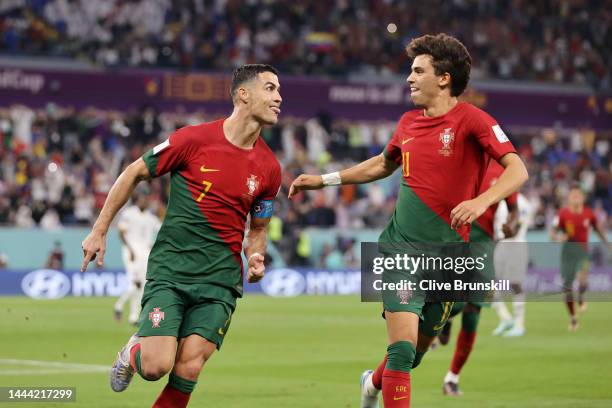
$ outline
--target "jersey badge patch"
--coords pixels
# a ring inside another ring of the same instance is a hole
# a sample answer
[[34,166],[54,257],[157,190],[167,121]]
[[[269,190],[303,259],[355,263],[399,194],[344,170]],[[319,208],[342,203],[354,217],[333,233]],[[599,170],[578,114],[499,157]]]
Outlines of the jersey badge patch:
[[454,133],[451,128],[445,128],[442,134],[440,134],[439,139],[442,144],[442,148],[438,150],[439,154],[447,157],[453,154],[454,149],[453,148],[453,144],[455,137]]
[[409,304],[409,300],[412,296],[412,291],[408,289],[409,290],[397,290],[397,295],[400,300],[400,304]]
[[165,314],[164,312],[159,309],[161,308],[155,307],[152,312],[149,313],[149,319],[152,323],[152,328],[156,328],[160,327],[160,323],[164,320]]
[[251,174],[249,178],[247,178],[246,184],[248,188],[249,192],[248,194],[252,196],[258,187],[259,185],[259,181],[256,175]]

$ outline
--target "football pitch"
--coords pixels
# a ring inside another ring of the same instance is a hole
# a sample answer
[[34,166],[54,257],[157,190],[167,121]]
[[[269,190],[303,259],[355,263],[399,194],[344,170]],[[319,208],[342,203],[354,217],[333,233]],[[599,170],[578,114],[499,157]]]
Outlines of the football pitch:
[[[221,352],[215,354],[207,364],[191,399],[190,407],[236,408],[241,407],[344,408],[359,407],[359,377],[364,368],[373,368],[384,355],[386,340],[379,304],[363,304],[355,297],[305,297],[276,299],[262,296],[249,296],[240,302]],[[490,308],[484,311],[475,348],[461,376],[461,385],[466,395],[457,399],[441,395],[441,382],[448,368],[460,322],[455,322],[451,345],[430,351],[412,375],[413,407],[554,407],[591,408],[612,406],[612,321],[610,314],[612,304],[591,302],[577,333],[568,333],[565,307],[559,303],[528,303],[527,308],[527,336],[516,339],[497,338],[490,335],[498,319]],[[36,301],[22,297],[0,298],[1,324],[0,387],[76,387],[77,403],[0,403],[0,407],[150,407],[167,379],[148,383],[137,377],[124,393],[113,393],[108,384],[108,370],[116,354],[133,331],[131,327],[112,320],[113,298],[67,298],[56,301]]]

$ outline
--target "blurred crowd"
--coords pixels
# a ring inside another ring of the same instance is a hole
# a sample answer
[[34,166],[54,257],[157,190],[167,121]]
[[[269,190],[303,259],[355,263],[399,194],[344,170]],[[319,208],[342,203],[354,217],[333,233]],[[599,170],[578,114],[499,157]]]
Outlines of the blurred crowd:
[[[49,104],[45,109],[34,110],[19,104],[0,110],[0,225],[26,228],[38,226],[50,230],[72,225],[90,225],[100,210],[112,184],[123,168],[153,146],[167,138],[176,128],[213,119],[220,116],[181,112],[159,113],[147,106],[132,112],[107,111],[91,108],[78,111]],[[381,152],[393,133],[394,122],[360,122],[337,120],[322,114],[307,120],[284,118],[277,126],[263,130],[263,137],[279,158],[284,170],[281,190],[276,203],[276,214],[270,226],[270,239],[275,242],[286,262],[296,265],[312,262],[306,227],[335,227],[343,231],[383,228],[392,214],[399,186],[399,172],[388,178],[369,185],[339,187],[302,193],[290,202],[287,198],[288,188],[294,177],[301,173],[331,172],[358,162]],[[531,228],[544,229],[548,227],[572,184],[579,183],[588,196],[588,204],[594,208],[599,219],[610,227],[612,184],[611,140],[589,129],[546,129],[535,132],[507,131],[529,169],[530,179],[523,192],[537,210]],[[347,237],[323,248],[321,265],[350,264],[354,258],[354,237]],[[149,189],[154,210],[162,217],[168,194],[168,177],[152,180]]]
[[410,39],[426,33],[445,32],[456,36],[466,44],[474,60],[472,77],[530,80],[588,84],[597,89],[612,89],[612,69],[610,47],[612,36],[609,2],[598,0],[473,0],[433,0],[425,3],[414,0],[337,0],[331,1],[309,0],[29,0],[3,0],[0,4],[0,51],[11,54],[63,56],[89,61],[103,66],[164,67],[225,71],[248,62],[269,62],[285,73],[342,76],[360,74],[382,76],[408,72],[409,62],[403,49]]

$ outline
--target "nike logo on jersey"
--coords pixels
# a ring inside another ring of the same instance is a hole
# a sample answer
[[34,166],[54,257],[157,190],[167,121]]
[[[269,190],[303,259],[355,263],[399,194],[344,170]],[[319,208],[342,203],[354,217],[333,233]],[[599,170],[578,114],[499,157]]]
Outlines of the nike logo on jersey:
[[214,169],[206,168],[205,165],[202,165],[200,169],[200,171],[204,173],[208,172],[212,172],[221,171],[218,169]]
[[404,139],[402,141],[402,145],[403,145],[416,138],[414,137],[410,137],[412,138]]

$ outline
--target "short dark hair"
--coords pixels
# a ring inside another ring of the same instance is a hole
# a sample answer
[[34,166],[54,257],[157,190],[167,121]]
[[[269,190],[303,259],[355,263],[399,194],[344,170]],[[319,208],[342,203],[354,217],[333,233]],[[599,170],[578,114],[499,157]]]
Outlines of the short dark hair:
[[246,64],[234,70],[232,80],[230,94],[232,98],[235,96],[236,91],[240,85],[253,79],[260,73],[266,72],[270,72],[278,76],[278,72],[273,66],[266,64]]
[[406,52],[410,58],[414,58],[419,55],[427,54],[432,56],[432,63],[436,75],[442,75],[445,73],[449,73],[451,77],[451,95],[456,97],[463,93],[469,81],[472,59],[466,47],[456,38],[443,33],[435,35],[425,35],[412,40],[406,48]]

